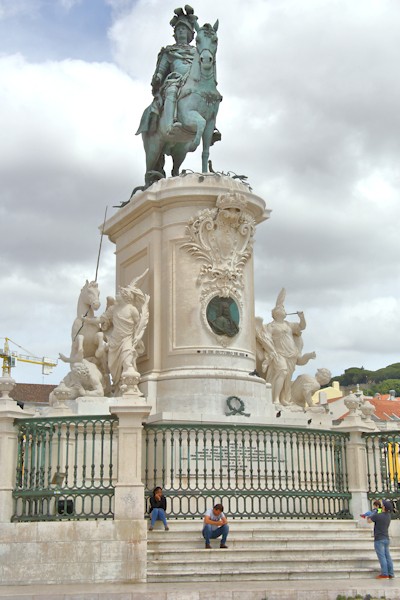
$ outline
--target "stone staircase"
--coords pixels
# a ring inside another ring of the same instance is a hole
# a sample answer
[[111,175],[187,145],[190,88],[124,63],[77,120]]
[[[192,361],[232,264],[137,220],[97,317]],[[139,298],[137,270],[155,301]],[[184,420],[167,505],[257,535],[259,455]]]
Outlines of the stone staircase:
[[[148,582],[178,582],[223,581],[312,580],[373,578],[379,571],[379,564],[373,547],[372,526],[361,527],[356,521],[282,520],[229,520],[230,530],[227,542],[229,548],[225,551],[219,548],[220,538],[211,542],[212,550],[206,550],[201,534],[202,520],[193,521],[169,521],[170,531],[165,532],[161,523],[157,522],[154,531],[148,533]],[[400,559],[400,547],[392,546],[391,552],[395,565]]]

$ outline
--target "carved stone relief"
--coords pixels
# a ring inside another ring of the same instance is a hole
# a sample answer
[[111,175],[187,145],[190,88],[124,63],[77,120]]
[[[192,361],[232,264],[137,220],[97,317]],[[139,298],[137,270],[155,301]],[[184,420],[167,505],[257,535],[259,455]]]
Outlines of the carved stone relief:
[[206,322],[216,336],[234,337],[239,332],[239,310],[237,303],[241,305],[241,296],[244,285],[243,278],[243,270],[253,251],[253,240],[255,229],[255,220],[246,210],[247,201],[244,195],[237,193],[227,193],[218,196],[215,208],[201,210],[188,223],[186,230],[189,241],[184,243],[182,247],[202,263],[200,269],[198,277],[198,283],[201,287],[201,298],[203,314]]

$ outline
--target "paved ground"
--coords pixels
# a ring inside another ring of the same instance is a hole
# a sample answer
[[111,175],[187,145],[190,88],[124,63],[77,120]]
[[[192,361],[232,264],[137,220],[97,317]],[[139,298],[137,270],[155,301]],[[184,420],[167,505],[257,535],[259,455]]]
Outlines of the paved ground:
[[385,600],[400,600],[400,580],[378,580],[365,578],[359,579],[316,581],[281,581],[230,583],[226,582],[198,584],[200,583],[162,584],[157,583],[141,584],[92,584],[56,585],[0,586],[0,598],[15,600],[161,600],[337,600],[338,595],[353,599],[357,594],[363,598],[385,598]]

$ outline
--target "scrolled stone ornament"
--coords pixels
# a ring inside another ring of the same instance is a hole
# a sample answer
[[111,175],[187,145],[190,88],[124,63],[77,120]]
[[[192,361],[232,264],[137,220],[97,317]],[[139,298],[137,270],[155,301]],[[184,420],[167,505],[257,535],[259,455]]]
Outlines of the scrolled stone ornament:
[[186,227],[186,233],[189,240],[181,246],[197,260],[202,261],[198,281],[202,288],[201,297],[203,304],[212,292],[222,297],[228,297],[233,295],[240,300],[241,293],[244,287],[244,268],[252,254],[255,229],[255,221],[251,214],[246,211],[247,200],[242,194],[231,193],[218,196],[215,208],[209,208],[199,211],[188,223]]

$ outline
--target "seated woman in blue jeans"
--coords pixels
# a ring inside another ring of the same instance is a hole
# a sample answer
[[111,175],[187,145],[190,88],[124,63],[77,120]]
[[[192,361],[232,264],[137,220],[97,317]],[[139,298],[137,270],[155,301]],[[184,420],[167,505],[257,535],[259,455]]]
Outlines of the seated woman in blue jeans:
[[165,531],[169,530],[166,517],[166,499],[162,493],[162,488],[158,486],[154,489],[152,497],[150,497],[150,507],[151,523],[149,528],[149,532],[153,530],[155,522],[158,520],[162,521],[164,525]]

